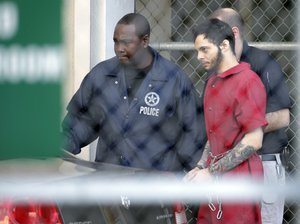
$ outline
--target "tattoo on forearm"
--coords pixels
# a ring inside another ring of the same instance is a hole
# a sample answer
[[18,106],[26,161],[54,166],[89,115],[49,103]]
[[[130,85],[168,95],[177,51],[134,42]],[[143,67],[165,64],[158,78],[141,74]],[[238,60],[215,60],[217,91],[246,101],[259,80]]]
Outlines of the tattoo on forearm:
[[209,142],[207,142],[204,148],[201,159],[200,160],[197,165],[198,165],[198,167],[206,168],[207,165],[206,164],[208,156],[211,150],[210,151],[210,147]]
[[257,151],[253,147],[248,145],[244,145],[240,142],[226,155],[222,158],[208,167],[210,173],[215,174],[219,174],[230,170],[237,166],[246,160]]

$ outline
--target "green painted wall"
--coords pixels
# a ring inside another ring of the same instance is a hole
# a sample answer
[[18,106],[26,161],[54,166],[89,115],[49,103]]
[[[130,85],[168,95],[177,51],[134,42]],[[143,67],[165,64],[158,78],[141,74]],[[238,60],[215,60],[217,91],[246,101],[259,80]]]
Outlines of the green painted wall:
[[61,109],[61,92],[64,68],[64,62],[62,36],[62,0],[0,0],[0,117],[0,159],[24,157],[39,158],[58,156],[60,142],[59,133]]

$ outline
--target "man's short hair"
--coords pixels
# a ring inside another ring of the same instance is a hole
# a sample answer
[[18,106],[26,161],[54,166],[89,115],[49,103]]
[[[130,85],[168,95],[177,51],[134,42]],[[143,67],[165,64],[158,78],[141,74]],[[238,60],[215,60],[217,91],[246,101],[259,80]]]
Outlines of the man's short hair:
[[234,34],[230,26],[226,23],[218,19],[213,18],[215,19],[209,19],[198,25],[193,28],[193,32],[194,40],[194,42],[199,35],[204,35],[204,37],[216,45],[219,46],[225,39],[228,40],[232,51],[234,54],[235,45],[235,41]]
[[244,36],[244,26],[245,24],[243,19],[241,15],[235,10],[231,8],[219,8],[210,14],[208,18],[210,19],[217,18],[228,24],[231,28],[236,27],[240,30],[240,33],[243,38]]
[[131,25],[131,24],[135,25],[136,29],[136,33],[138,37],[142,37],[146,35],[150,36],[150,27],[149,23],[146,18],[142,15],[138,13],[130,13],[128,14],[127,14],[120,19],[117,24],[122,24]]

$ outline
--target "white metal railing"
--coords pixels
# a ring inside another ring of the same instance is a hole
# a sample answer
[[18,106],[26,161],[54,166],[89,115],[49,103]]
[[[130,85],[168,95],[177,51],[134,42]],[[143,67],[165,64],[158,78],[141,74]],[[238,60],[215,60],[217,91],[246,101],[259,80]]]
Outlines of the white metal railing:
[[[298,50],[300,46],[300,44],[296,42],[249,42],[249,45],[257,47],[263,49],[267,50],[280,51],[287,51]],[[165,42],[161,43],[153,43],[150,45],[154,48],[158,50],[194,50],[194,43],[190,42]]]

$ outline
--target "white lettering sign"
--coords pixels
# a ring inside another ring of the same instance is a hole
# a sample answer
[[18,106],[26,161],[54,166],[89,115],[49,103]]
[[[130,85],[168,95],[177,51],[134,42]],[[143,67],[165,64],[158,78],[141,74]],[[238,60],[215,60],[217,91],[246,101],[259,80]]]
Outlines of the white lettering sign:
[[146,107],[141,106],[140,109],[139,113],[141,114],[153,116],[157,116],[158,118],[159,114],[159,109],[156,108]]
[[13,37],[17,31],[18,29],[19,21],[18,11],[17,7],[15,3],[6,1],[7,2],[4,2],[0,3],[0,39],[8,39]]
[[64,62],[63,51],[61,46],[53,46],[47,45],[43,46],[31,45],[25,47],[17,45],[13,45],[8,47],[4,47],[0,45],[0,81],[6,81],[14,83],[22,80],[27,82],[46,81],[44,82],[58,81],[63,73],[64,66]]

